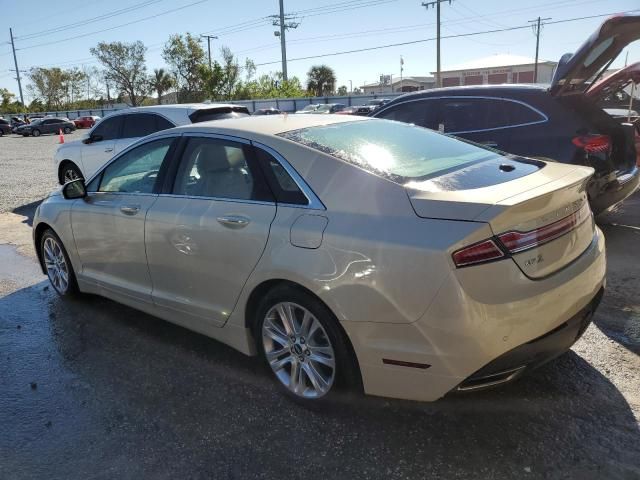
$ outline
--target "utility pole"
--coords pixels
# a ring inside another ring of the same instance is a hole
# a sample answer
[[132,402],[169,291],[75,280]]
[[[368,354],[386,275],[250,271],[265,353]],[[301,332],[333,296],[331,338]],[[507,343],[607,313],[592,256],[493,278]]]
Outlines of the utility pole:
[[201,35],[201,37],[207,38],[208,50],[208,54],[209,68],[211,71],[212,67],[211,46],[211,39],[218,39],[218,37],[216,36],[205,35]]
[[285,33],[287,29],[291,28],[296,29],[300,23],[292,22],[293,16],[289,15],[285,15],[284,10],[283,0],[279,0],[279,15],[270,15],[273,20],[272,26],[280,27],[279,31],[274,32],[274,36],[280,36],[282,60],[282,67],[283,81],[288,81],[286,51],[286,42]]
[[403,72],[404,60],[401,54],[400,59],[400,91],[402,94],[403,90]]
[[537,83],[538,71],[539,48],[540,32],[542,24],[541,22],[552,19],[550,17],[542,18],[540,16],[536,18],[538,19],[530,20],[529,23],[534,23],[533,28],[534,26],[534,32],[536,36],[536,46],[535,57],[534,76],[533,83]]
[[24,101],[22,87],[21,85],[20,72],[18,65],[15,49],[14,40],[12,32],[12,30],[10,27],[10,32],[11,44],[13,53],[16,75],[16,79],[18,83],[20,98],[23,107],[25,106]]
[[437,53],[437,62],[436,83],[436,87],[441,87],[441,59],[440,50],[441,28],[441,19],[440,4],[445,1],[451,4],[452,0],[435,0],[427,2],[422,2],[422,6],[427,9],[430,7],[436,7],[437,23],[436,45]]

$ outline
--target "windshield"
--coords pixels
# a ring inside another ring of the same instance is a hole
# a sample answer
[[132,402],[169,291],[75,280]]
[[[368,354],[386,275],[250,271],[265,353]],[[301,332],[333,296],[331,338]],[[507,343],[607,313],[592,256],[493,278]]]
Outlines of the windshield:
[[318,106],[316,105],[307,105],[300,111],[315,111]]
[[33,120],[29,123],[32,125],[36,125],[42,123],[43,120],[41,119],[35,119],[37,120]]
[[280,136],[331,155],[401,184],[428,179],[472,164],[503,157],[498,152],[478,146],[418,126],[387,120],[367,120],[312,127],[282,133]]
[[330,105],[323,105],[319,106],[316,110],[316,112],[327,112],[331,110],[332,106],[332,105],[328,104]]

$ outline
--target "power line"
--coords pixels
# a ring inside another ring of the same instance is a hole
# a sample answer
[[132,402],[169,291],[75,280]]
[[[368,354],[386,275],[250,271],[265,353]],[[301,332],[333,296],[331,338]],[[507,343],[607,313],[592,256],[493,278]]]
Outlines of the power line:
[[[289,59],[289,62],[296,61],[328,57],[354,53],[358,53],[414,44],[429,42],[436,40],[436,36],[431,38],[421,39],[403,42],[394,43],[356,49],[295,58]],[[511,27],[474,32],[454,35],[442,36],[443,39],[448,39],[474,36],[493,33],[498,33],[517,30],[527,29],[531,28],[530,24]],[[623,12],[616,12],[564,19],[560,20],[547,22],[547,25],[564,23],[582,20],[604,17],[622,13],[632,13],[640,11],[640,8]],[[279,61],[257,63],[255,67],[275,64],[279,63]]]
[[88,24],[97,22],[137,10],[153,4],[158,3],[165,0],[147,0],[141,3],[105,14],[64,25],[36,32],[15,37],[18,40],[26,40],[48,35],[71,29],[79,26],[83,26]]
[[155,18],[172,13],[206,2],[207,0],[199,0],[189,4],[152,15],[136,20],[104,29],[85,33],[61,39],[28,46],[16,49],[17,50],[23,50],[60,43],[88,36],[113,30],[119,28]]

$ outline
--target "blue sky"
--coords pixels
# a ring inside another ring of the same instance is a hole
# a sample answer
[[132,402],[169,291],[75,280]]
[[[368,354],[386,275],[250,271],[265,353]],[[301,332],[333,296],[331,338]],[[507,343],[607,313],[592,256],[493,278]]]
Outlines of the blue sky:
[[[272,34],[275,29],[264,17],[278,13],[278,0],[242,0],[232,1],[210,0],[69,0],[63,2],[0,0],[0,39],[0,87],[6,87],[17,94],[17,85],[10,70],[14,68],[9,43],[9,27],[13,27],[20,69],[28,70],[31,66],[97,66],[88,49],[101,41],[127,41],[142,40],[148,47],[147,62],[150,70],[164,65],[161,55],[162,45],[170,34],[188,32],[217,34],[220,38],[214,41],[212,56],[219,57],[220,44],[228,46],[242,59],[249,57],[257,63],[280,62],[279,39]],[[290,59],[435,37],[435,10],[422,8],[420,0],[285,0],[285,12],[301,12],[295,17],[300,26],[287,32],[287,54]],[[452,4],[442,3],[442,35],[447,36],[524,25],[538,15],[556,20],[640,9],[639,0],[522,0],[514,3],[501,0],[453,0]],[[326,63],[335,69],[339,85],[356,86],[376,80],[381,73],[399,75],[399,57],[404,56],[404,76],[427,75],[436,68],[434,41],[364,52],[288,62],[289,76],[297,75],[303,82],[310,65]],[[442,43],[442,68],[493,54],[504,53],[534,57],[535,39],[531,28],[476,36],[446,39]],[[544,26],[541,39],[540,59],[556,60],[564,53],[574,51],[605,17]],[[627,49],[630,63],[640,60],[640,44],[636,42]],[[280,70],[280,63],[258,66],[258,73]],[[118,10],[140,6],[145,5],[115,16]],[[625,51],[614,65],[624,65]]]

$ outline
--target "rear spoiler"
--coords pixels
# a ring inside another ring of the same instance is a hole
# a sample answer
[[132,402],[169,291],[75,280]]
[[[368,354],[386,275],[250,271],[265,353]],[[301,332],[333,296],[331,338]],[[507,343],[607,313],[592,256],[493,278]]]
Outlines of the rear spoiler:
[[249,115],[251,114],[247,107],[243,106],[213,106],[210,108],[206,108],[198,109],[191,113],[189,117],[192,123],[198,123],[204,121],[211,120],[213,115],[227,115],[233,113],[243,113]]

